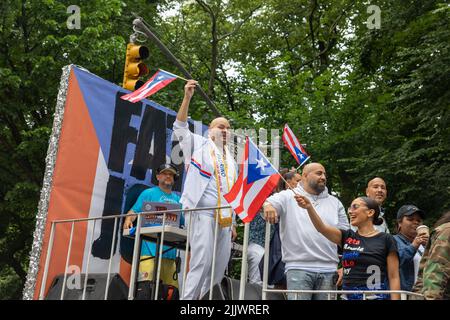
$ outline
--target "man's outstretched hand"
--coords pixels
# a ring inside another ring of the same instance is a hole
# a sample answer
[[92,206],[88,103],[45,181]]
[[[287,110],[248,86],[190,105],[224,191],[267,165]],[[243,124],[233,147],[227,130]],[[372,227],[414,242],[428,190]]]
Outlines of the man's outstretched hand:
[[191,99],[194,93],[196,87],[198,83],[197,81],[193,80],[188,80],[184,88],[185,92],[185,97]]
[[305,209],[307,209],[312,206],[312,205],[309,199],[304,196],[300,195],[295,195],[294,197],[297,202],[299,206]]

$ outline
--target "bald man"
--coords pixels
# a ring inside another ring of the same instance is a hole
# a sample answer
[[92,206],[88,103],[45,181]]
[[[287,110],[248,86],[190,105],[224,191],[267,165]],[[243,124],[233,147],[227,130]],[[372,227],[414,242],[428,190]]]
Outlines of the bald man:
[[[286,277],[288,290],[336,290],[338,258],[337,246],[317,232],[305,209],[299,207],[293,195],[298,194],[306,196],[311,202],[320,216],[326,223],[341,229],[349,229],[349,224],[345,209],[340,201],[335,197],[329,194],[326,185],[327,178],[325,168],[319,163],[310,163],[303,168],[302,181],[292,190],[286,190],[275,194],[267,199],[263,206],[264,210],[264,218],[271,223],[276,223],[279,219],[280,236],[282,247],[282,259],[285,264]],[[322,293],[316,294],[305,293],[297,295],[299,300],[326,300],[328,296]],[[290,300],[295,299],[295,294],[288,294]]]
[[[368,182],[366,189],[366,196],[376,201],[380,208],[380,216],[383,220],[383,223],[381,225],[377,225],[373,226],[380,232],[390,233],[384,216],[385,212],[384,208],[382,207],[387,197],[387,189],[385,181],[379,177],[375,177]],[[356,230],[357,228],[352,226],[352,229]]]
[[[187,121],[189,105],[195,89],[197,82],[190,79],[186,84],[184,98],[173,126],[175,135],[179,139],[181,149],[185,157],[188,155],[188,168],[182,194],[180,201],[184,208],[200,208],[229,206],[223,196],[230,190],[237,178],[237,165],[228,148],[228,144],[230,136],[230,125],[227,119],[222,117],[216,118],[210,123],[207,138],[190,132]],[[189,263],[189,271],[182,292],[181,298],[187,300],[200,299],[209,291],[211,280],[212,267],[214,267],[214,284],[219,283],[223,277],[230,258],[234,216],[233,209],[218,209],[216,210],[202,210],[186,214],[186,222],[191,225],[190,235],[191,255]],[[214,239],[216,220],[219,225],[217,241],[215,266],[212,266]]]

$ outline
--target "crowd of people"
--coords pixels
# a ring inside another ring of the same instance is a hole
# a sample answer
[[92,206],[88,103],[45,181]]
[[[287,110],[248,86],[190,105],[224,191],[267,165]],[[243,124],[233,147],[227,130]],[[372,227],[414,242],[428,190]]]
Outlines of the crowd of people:
[[[326,300],[337,296],[317,291],[332,291],[339,288],[345,291],[414,291],[420,293],[427,299],[448,299],[450,294],[449,286],[450,266],[450,212],[445,213],[430,232],[423,224],[425,212],[413,205],[404,205],[398,210],[396,218],[397,225],[394,236],[389,231],[383,206],[387,196],[386,182],[379,176],[368,181],[365,196],[354,198],[347,210],[336,196],[330,194],[326,186],[327,176],[325,167],[319,163],[309,163],[303,167],[301,175],[294,169],[281,172],[284,178],[283,182],[265,202],[260,212],[251,223],[248,252],[249,273],[248,282],[262,285],[261,269],[260,265],[264,255],[265,231],[266,223],[272,223],[269,256],[269,283],[278,288],[308,291],[288,294],[288,299],[313,300]],[[230,125],[227,119],[220,117],[210,122],[208,137],[192,134],[187,123],[189,106],[197,81],[191,80],[186,83],[184,98],[174,123],[174,133],[189,164],[181,199],[171,192],[171,188],[178,173],[174,166],[164,165],[158,170],[158,186],[143,192],[129,214],[142,212],[142,201],[160,201],[164,199],[179,204],[185,209],[222,207],[228,205],[223,195],[229,192],[237,178],[238,172],[237,165],[229,149]],[[189,241],[191,246],[189,269],[181,298],[187,300],[201,299],[209,290],[211,283],[217,284],[222,280],[230,258],[232,240],[236,237],[235,216],[232,209],[206,209],[185,214],[186,225],[190,225]],[[176,268],[173,262],[175,252],[165,248],[163,281],[172,283],[170,277]],[[148,276],[150,267],[142,262],[155,255],[154,248],[143,242],[140,272]],[[400,293],[370,293],[367,299],[400,299]],[[353,292],[340,295],[343,300],[363,299],[362,294]],[[124,222],[124,228],[131,228],[133,220],[132,215]],[[214,242],[216,246],[215,262],[213,267]],[[210,278],[214,266],[214,279]],[[153,280],[150,275],[143,280]]]

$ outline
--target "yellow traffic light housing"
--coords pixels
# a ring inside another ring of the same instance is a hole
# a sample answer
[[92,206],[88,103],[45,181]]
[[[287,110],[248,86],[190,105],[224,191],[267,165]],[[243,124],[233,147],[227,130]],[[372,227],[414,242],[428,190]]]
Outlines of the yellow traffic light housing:
[[128,43],[127,47],[123,83],[123,88],[133,91],[137,89],[145,83],[138,78],[149,73],[147,66],[141,61],[145,59],[149,56],[149,51],[147,47],[139,45],[132,43]]

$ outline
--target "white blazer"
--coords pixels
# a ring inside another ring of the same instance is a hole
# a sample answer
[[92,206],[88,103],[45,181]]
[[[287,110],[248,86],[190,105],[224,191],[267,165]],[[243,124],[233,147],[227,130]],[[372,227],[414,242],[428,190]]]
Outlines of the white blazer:
[[[188,123],[175,120],[173,127],[174,134],[180,142],[180,146],[185,158],[185,165],[187,168],[186,179],[185,179],[183,192],[180,201],[184,208],[196,208],[214,172],[214,165],[210,153],[210,148],[209,144],[213,143],[212,140],[196,134],[193,134],[189,129]],[[237,167],[235,162],[233,161],[234,168],[237,176]]]

